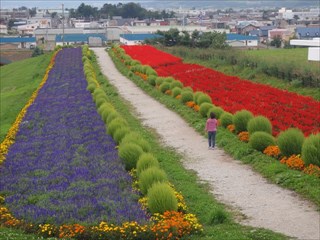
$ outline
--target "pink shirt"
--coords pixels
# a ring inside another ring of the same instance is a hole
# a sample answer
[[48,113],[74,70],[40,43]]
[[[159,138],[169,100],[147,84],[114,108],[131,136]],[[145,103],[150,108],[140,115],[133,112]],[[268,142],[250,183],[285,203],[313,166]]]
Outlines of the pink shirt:
[[205,130],[208,131],[216,131],[217,127],[217,119],[213,119],[209,118],[206,123],[206,125]]

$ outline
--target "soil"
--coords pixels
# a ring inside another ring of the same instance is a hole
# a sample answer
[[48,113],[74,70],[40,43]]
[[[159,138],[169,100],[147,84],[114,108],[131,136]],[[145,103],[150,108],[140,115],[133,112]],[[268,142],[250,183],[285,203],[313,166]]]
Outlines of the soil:
[[143,125],[154,130],[158,135],[162,144],[171,148],[173,148],[183,156],[182,162],[186,169],[194,170],[197,173],[199,181],[207,183],[210,187],[211,191],[217,199],[225,204],[242,216],[238,221],[242,224],[269,229],[284,234],[293,238],[304,240],[316,240],[320,239],[320,215],[315,205],[299,197],[295,192],[284,189],[274,184],[270,183],[260,175],[252,170],[250,166],[242,164],[228,155],[221,149],[217,147],[213,150],[208,149],[207,139],[198,133],[191,127],[177,114],[168,109],[164,106],[145,93],[131,81],[118,72],[110,58],[103,48],[91,48],[97,56],[102,72],[117,89],[122,98],[126,99],[132,106],[133,112],[141,121]]

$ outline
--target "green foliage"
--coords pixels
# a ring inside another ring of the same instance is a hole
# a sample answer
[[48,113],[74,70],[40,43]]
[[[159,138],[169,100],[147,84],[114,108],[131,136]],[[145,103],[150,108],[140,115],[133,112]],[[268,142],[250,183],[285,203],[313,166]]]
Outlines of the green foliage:
[[226,128],[229,125],[233,124],[233,115],[231,113],[227,112],[223,112],[220,117],[220,121],[222,126]]
[[157,85],[156,84],[156,79],[157,77],[153,75],[149,76],[147,78],[148,83],[153,86]]
[[207,117],[207,116],[209,109],[211,109],[214,105],[210,103],[205,103],[207,102],[203,103],[200,105],[199,112],[200,113],[202,117]]
[[275,145],[275,141],[274,137],[270,134],[265,132],[259,131],[255,131],[251,136],[250,134],[249,143],[252,147],[253,148],[259,151],[263,152],[266,147],[273,145]]
[[143,153],[139,158],[138,160],[136,170],[137,168],[137,176],[139,177],[141,172],[147,169],[148,168],[152,167],[159,168],[159,163],[157,159],[155,158],[153,154],[149,153]]
[[113,111],[110,112],[107,117],[105,122],[107,126],[108,125],[109,125],[112,120],[116,118],[120,118],[121,117],[119,113],[113,110]]
[[158,182],[166,182],[168,181],[166,173],[161,169],[155,166],[147,168],[139,173],[139,186],[142,193],[142,194],[146,195],[147,194],[150,187],[154,184]]
[[250,119],[252,119],[254,117],[252,113],[246,110],[241,110],[236,112],[233,117],[233,124],[234,122],[236,132],[238,132],[238,133],[243,131],[247,131],[247,125]]
[[124,118],[120,117],[117,117],[115,118],[108,124],[107,129],[107,133],[110,135],[114,138],[114,135],[117,129],[125,127],[128,127],[128,124]]
[[178,207],[178,202],[176,198],[175,194],[173,190],[167,183],[159,182],[160,183],[155,183],[149,190],[147,200],[148,198],[147,204],[149,209],[151,213],[158,213],[162,214],[166,211],[177,211]]
[[227,221],[228,220],[228,216],[226,212],[221,208],[215,208],[210,211],[209,219],[207,220],[208,224],[213,225],[221,224]]
[[108,102],[103,103],[98,109],[98,113],[101,115],[103,114],[101,113],[105,111],[109,111],[114,110],[114,108],[112,104]]
[[139,133],[135,132],[130,132],[122,139],[121,143],[134,143],[138,145],[142,148],[144,152],[150,152],[151,148],[150,145]]
[[200,96],[204,94],[202,91],[198,91],[194,92],[194,100],[196,104],[200,106],[202,104],[198,104],[198,100],[199,96]]
[[249,120],[247,127],[249,134],[252,134],[257,131],[262,131],[267,133],[272,134],[272,125],[269,119],[263,116],[257,116]]
[[157,77],[155,81],[157,86],[159,86],[164,82],[165,78],[163,77]]
[[320,133],[316,134],[312,134],[308,137],[305,140],[302,146],[302,158],[307,166],[310,164],[312,164],[316,165],[320,167]]
[[43,49],[39,48],[40,47],[35,47],[32,53],[32,57],[36,57],[40,55],[44,54]]
[[189,91],[193,93],[193,89],[190,87],[183,87],[182,90],[185,91]]
[[167,92],[166,91],[170,89],[170,83],[168,82],[163,82],[159,87],[160,91],[163,93]]
[[280,133],[277,138],[277,143],[280,150],[283,155],[288,157],[294,154],[296,155],[301,154],[301,151],[304,140],[304,135],[300,129],[292,128],[290,128]]
[[209,117],[211,112],[215,113],[216,119],[220,119],[220,117],[224,112],[224,110],[220,107],[215,106],[213,107],[208,110],[207,117]]
[[170,88],[171,90],[175,88],[176,87],[181,88],[179,89],[183,88],[183,83],[177,80],[175,80],[170,83]]
[[181,94],[182,90],[182,89],[178,87],[174,87],[172,90],[172,96],[175,97],[176,97]]
[[200,105],[205,102],[210,103],[212,103],[211,97],[207,94],[203,93],[204,94],[199,95],[197,99],[197,105]]
[[93,93],[96,88],[96,84],[92,83],[88,84],[88,85],[86,89],[89,91],[91,92],[89,93]]
[[129,127],[125,126],[123,126],[121,127],[116,129],[113,135],[113,138],[116,143],[119,144],[125,136],[126,135],[127,135],[130,131]]
[[106,96],[98,95],[95,100],[95,102],[98,109],[102,104],[107,102],[108,100]]
[[193,101],[193,92],[189,91],[182,91],[181,94],[181,99],[182,103],[187,103],[185,102]]
[[119,156],[124,162],[126,171],[129,171],[135,168],[138,160],[140,156],[143,152],[142,148],[138,145],[133,143],[126,143],[122,144],[122,142],[119,147],[119,152],[118,150]]

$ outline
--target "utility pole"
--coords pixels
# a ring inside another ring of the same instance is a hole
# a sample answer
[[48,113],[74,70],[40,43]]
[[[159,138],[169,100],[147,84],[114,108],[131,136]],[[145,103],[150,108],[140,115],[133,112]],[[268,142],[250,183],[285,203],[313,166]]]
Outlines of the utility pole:
[[65,19],[64,12],[64,4],[62,4],[62,29],[63,29],[62,33],[63,47],[65,45],[64,40],[64,17]]

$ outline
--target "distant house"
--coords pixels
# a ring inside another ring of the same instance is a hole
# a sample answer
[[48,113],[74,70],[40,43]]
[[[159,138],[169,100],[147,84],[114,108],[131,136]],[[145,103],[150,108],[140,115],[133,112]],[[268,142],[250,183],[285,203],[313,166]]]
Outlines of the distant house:
[[237,25],[236,28],[237,33],[243,35],[248,35],[250,31],[255,30],[259,29],[257,28],[259,27],[252,25],[254,24],[249,24],[245,25],[241,24],[239,25]]
[[277,37],[278,37],[285,41],[288,41],[293,34],[293,31],[292,31],[288,29],[271,29],[273,30],[269,30],[268,35],[268,40],[270,40],[270,41],[276,38]]
[[97,34],[91,33],[93,34],[63,34],[65,35],[60,34],[56,35],[56,40],[55,38],[56,44],[57,45],[63,45],[63,43],[66,45],[73,45],[73,44],[77,45],[90,44],[90,39],[94,40],[95,43],[99,38],[102,44],[106,42],[107,40],[104,34]]
[[227,40],[226,38],[226,43],[231,46],[234,47],[257,47],[258,45],[258,37],[256,36],[249,36],[237,34],[226,34]]
[[143,43],[146,39],[152,39],[162,37],[161,35],[155,34],[120,34],[120,43],[124,44],[125,45],[139,45]]
[[297,38],[300,39],[310,39],[320,37],[320,26],[317,26],[313,27],[297,27],[295,33]]
[[36,38],[34,37],[2,37],[4,38],[0,38],[0,45],[11,45],[13,49],[14,48],[27,48],[31,49],[35,47],[36,45]]
[[0,24],[0,34],[6,34],[4,35],[8,34],[8,30],[6,25]]

